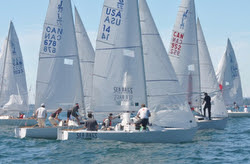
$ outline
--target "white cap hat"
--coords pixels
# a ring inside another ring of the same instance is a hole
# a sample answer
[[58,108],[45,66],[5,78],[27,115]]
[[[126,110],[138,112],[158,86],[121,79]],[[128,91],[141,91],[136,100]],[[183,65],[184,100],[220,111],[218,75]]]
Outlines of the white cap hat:
[[45,104],[43,103],[42,102],[41,107],[45,107]]

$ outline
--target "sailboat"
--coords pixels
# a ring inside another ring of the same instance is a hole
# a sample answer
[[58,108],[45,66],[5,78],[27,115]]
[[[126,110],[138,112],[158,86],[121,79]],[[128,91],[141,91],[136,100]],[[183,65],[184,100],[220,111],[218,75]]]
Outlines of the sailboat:
[[[239,70],[234,50],[230,41],[228,38],[226,51],[219,63],[218,68],[216,73],[220,88],[225,102],[226,106],[230,106],[232,107],[234,102],[241,106],[243,105],[243,100],[241,82]],[[240,116],[240,117],[243,115],[248,116],[246,115],[250,116],[250,113],[246,112],[235,112],[231,110],[228,110],[228,113],[229,117]]]
[[[169,53],[168,53],[176,73],[178,79],[181,85],[185,92],[184,93],[189,104],[191,109],[197,111],[201,110],[201,88],[200,69],[199,52],[198,48],[197,31],[196,22],[195,5],[194,0],[182,0],[177,16],[176,22],[172,33],[172,37],[169,49]],[[201,116],[194,115],[198,124],[199,129],[216,128],[222,129],[220,126],[215,126],[218,119],[213,117],[212,120],[203,121],[206,119]]]
[[14,26],[12,22],[10,22],[9,33],[8,31],[8,36],[4,44],[2,53],[0,61],[1,61],[0,86],[0,125],[16,125],[14,126],[23,125],[21,126],[33,124],[37,121],[35,119],[27,118],[19,118],[19,113],[27,113],[29,111],[28,106],[28,94],[26,80],[24,65],[23,59],[19,43],[18,37],[15,30]]
[[[93,132],[84,130],[72,131],[58,130],[58,140],[89,139],[94,139],[111,140],[129,142],[152,143],[174,143],[191,141],[197,129],[193,117],[185,108],[185,104],[183,104],[183,113],[179,110],[170,110],[169,100],[165,93],[161,92],[157,85],[146,83],[145,72],[142,47],[138,1],[125,1],[105,0],[104,3],[97,41],[93,82],[93,104],[95,113],[102,112],[106,112],[121,113],[122,122],[116,125],[113,131],[98,130]],[[139,109],[140,104],[147,104],[150,106],[152,117],[151,121],[152,125],[148,127],[148,131],[144,131],[136,130],[134,123],[130,118],[130,114]],[[142,14],[149,11],[144,1],[140,1],[140,9]],[[174,117],[178,113],[182,116],[188,116],[182,120]],[[147,92],[153,97],[149,100],[147,98]],[[176,87],[175,82],[171,84]],[[152,98],[156,95],[159,98]],[[159,38],[153,38],[159,41]],[[149,86],[147,90],[145,86]],[[164,57],[162,58],[166,61]]]
[[208,120],[201,119],[198,123],[198,127],[200,125],[199,129],[206,129],[210,128],[219,129],[223,129],[226,127],[227,119],[228,116],[226,108],[222,94],[220,91],[218,83],[216,76],[210,56],[208,49],[203,32],[201,26],[200,22],[198,17],[197,24],[197,34],[199,53],[200,72],[201,86],[201,91],[209,94],[211,98],[211,116],[213,119],[212,121]]
[[[71,0],[60,0],[58,1],[50,0],[44,25],[42,39],[40,49],[38,70],[36,88],[36,100],[35,104],[36,108],[43,102],[48,110],[49,111],[54,111],[60,107],[64,110],[70,109],[75,103],[79,103],[80,107],[79,113],[85,113],[85,108],[83,99],[83,86],[80,67],[76,37],[71,4]],[[48,127],[44,128],[32,127],[23,127],[15,129],[16,137],[25,138],[23,137],[44,138],[50,138],[57,139],[57,131],[58,127]],[[68,126],[61,128],[68,128],[79,126],[74,121],[70,121]]]

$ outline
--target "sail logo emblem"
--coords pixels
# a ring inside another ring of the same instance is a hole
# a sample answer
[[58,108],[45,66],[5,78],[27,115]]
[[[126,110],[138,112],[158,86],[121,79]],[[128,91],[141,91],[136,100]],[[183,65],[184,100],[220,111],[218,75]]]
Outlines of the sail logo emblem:
[[231,71],[232,73],[232,77],[234,80],[237,76],[238,78],[238,67],[236,63],[235,64],[233,58],[230,54]]
[[62,20],[63,22],[62,18],[63,6],[63,0],[61,0],[60,4],[58,6],[57,21],[57,25],[60,26],[62,25]]
[[186,10],[186,12],[184,12],[182,17],[182,21],[180,25],[180,29],[184,29],[184,25],[185,26],[184,22],[187,18],[189,10]]
[[231,68],[232,74],[233,79],[234,78],[238,77],[238,68],[234,66],[232,66]]
[[[104,18],[102,27],[101,36],[101,40],[108,41],[114,39],[112,38],[110,39],[112,32],[112,30],[115,30],[115,28],[121,25],[122,18],[122,14],[121,10],[115,9],[108,7],[107,6],[105,10],[104,8]],[[123,1],[121,1],[120,0],[119,5],[123,4]]]
[[173,31],[172,40],[170,45],[170,49],[169,54],[172,54],[174,56],[179,57],[181,50],[184,37],[184,34],[177,31]]
[[117,8],[122,10],[124,5],[124,0],[119,0],[117,3]]
[[15,55],[16,55],[16,51],[15,46],[13,42],[11,42],[12,53]]

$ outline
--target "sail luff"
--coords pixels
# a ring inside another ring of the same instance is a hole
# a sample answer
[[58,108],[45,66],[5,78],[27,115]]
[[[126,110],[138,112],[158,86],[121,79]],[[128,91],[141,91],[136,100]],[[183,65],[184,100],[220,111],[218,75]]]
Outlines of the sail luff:
[[91,106],[92,91],[93,75],[93,71],[95,54],[94,50],[89,38],[76,7],[75,8],[75,26],[76,36],[78,48],[79,59],[81,70],[82,81],[83,85],[84,101],[86,112],[89,111],[93,110]]
[[[80,98],[81,96],[80,101],[81,101],[80,106],[80,111],[81,115],[85,115],[87,118],[87,113],[84,100],[84,91],[83,82],[80,64],[80,59],[79,55],[78,46],[76,46],[77,56],[77,65],[79,73],[80,81],[80,94],[81,94]],[[74,23],[73,24],[73,28],[74,26],[73,31],[74,35],[73,39],[74,37],[74,41],[77,45],[76,33],[76,31],[75,28],[76,30]],[[73,14],[70,16],[72,16],[71,18],[73,21]]]
[[[146,98],[145,99],[145,105],[148,106],[148,99],[146,80],[145,66],[144,59],[144,55],[141,55],[142,61],[143,61],[142,64],[143,73],[144,89],[145,93],[144,93]],[[138,2],[138,0],[137,1],[137,7],[138,13],[137,11],[137,16],[139,20],[139,31],[140,35],[142,33],[141,26],[140,21],[141,23],[140,18],[140,10]],[[141,49],[141,53],[144,54],[143,52],[143,48],[142,37],[140,37]]]
[[0,97],[2,97],[3,84],[4,76],[6,61],[7,55],[7,51],[9,43],[9,38],[11,30],[11,26],[12,22],[10,22],[10,25],[7,38],[6,46],[5,51],[2,51],[6,53],[4,53],[3,68],[1,83]]

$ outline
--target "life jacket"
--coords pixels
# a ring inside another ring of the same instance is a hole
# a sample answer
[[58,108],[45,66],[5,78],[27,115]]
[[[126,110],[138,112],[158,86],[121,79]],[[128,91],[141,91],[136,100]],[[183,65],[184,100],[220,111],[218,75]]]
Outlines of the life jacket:
[[20,114],[19,118],[22,119],[23,119],[23,114]]

